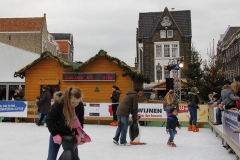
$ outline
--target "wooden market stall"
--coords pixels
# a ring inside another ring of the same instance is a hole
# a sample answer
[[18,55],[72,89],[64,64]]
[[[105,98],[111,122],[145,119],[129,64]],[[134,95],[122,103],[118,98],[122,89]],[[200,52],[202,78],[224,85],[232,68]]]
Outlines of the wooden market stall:
[[61,90],[65,90],[67,87],[74,86],[81,88],[83,95],[83,102],[110,102],[110,96],[112,92],[112,86],[115,85],[119,87],[123,94],[120,97],[120,101],[124,95],[129,89],[138,87],[142,87],[144,82],[150,83],[150,78],[146,75],[140,74],[139,72],[132,68],[122,61],[118,59],[107,54],[107,52],[100,50],[98,54],[83,63],[79,62],[79,63],[70,61],[60,57],[54,56],[49,52],[42,53],[40,57],[34,61],[18,71],[13,75],[16,77],[25,77],[25,100],[30,102],[28,113],[28,118],[31,118],[31,120],[36,117],[36,107],[33,102],[37,96],[41,95],[41,85],[48,85],[51,89],[52,94],[56,91]]

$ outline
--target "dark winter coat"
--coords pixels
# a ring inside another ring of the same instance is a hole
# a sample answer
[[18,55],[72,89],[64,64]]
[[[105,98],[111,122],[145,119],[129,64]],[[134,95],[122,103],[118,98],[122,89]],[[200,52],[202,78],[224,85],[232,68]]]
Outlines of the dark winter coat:
[[120,93],[119,93],[115,91],[114,90],[111,97],[112,103],[118,103],[119,101]]
[[180,125],[178,119],[175,115],[169,115],[167,119],[167,122],[166,129],[176,129],[176,127],[180,127]]
[[139,116],[138,115],[138,100],[139,96],[137,91],[136,93],[136,91],[132,89],[132,90],[127,91],[126,95],[123,98],[118,106],[116,113],[116,115],[123,116],[129,116],[129,114],[131,114],[135,117]]
[[[52,136],[54,136],[58,134],[61,135],[65,136],[66,135],[70,135],[74,132],[76,131],[67,126],[65,117],[63,113],[63,103],[59,102],[60,101],[55,101],[51,108],[51,109],[48,113],[47,117],[45,121],[47,125],[48,129]],[[77,105],[79,106],[75,107],[75,112],[80,122],[81,122],[80,119],[82,119],[82,115],[85,113],[82,113],[84,109],[83,107],[82,109],[81,105]]]
[[46,91],[43,92],[42,97],[38,102],[37,100],[37,104],[40,108],[39,107],[39,112],[43,114],[47,114],[51,107],[51,96],[50,92],[46,90]]
[[198,95],[197,94],[193,92],[189,92],[188,95],[189,97],[188,106],[193,107],[199,108],[199,106],[198,105],[200,100],[199,99]]
[[84,111],[85,111],[83,102],[81,101],[76,109],[76,110],[80,112],[79,113],[77,116],[81,124],[81,125],[83,129],[84,123]]

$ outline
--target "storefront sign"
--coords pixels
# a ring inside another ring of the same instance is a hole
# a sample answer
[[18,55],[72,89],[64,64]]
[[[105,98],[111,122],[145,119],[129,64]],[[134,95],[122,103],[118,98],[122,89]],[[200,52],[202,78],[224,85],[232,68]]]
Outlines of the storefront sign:
[[63,81],[115,81],[116,79],[116,74],[114,73],[109,73],[103,72],[99,73],[87,72],[65,72],[67,73],[63,73],[63,78],[62,76]]

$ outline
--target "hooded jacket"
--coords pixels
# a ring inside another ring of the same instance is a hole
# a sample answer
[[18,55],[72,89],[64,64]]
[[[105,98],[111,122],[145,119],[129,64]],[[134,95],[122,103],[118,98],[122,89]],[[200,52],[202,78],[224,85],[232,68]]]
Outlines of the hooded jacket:
[[129,114],[132,114],[132,116],[137,117],[138,115],[138,99],[139,97],[138,92],[134,91],[136,90],[130,89],[132,90],[127,91],[126,95],[124,96],[117,109],[116,114],[116,115],[121,116],[129,116]]
[[232,90],[230,89],[224,89],[221,91],[222,103],[224,105],[236,105],[236,100],[239,100],[239,98],[235,96]]

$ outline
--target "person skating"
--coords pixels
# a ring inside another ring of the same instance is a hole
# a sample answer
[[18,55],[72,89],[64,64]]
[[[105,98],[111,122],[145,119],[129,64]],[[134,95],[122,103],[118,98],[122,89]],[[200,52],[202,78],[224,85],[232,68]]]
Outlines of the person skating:
[[188,108],[189,113],[190,111],[190,117],[188,127],[188,131],[198,132],[199,130],[200,129],[196,126],[197,120],[197,110],[201,110],[200,109],[198,105],[200,101],[198,94],[199,92],[197,87],[192,87],[191,90],[192,91],[188,93],[189,97]]
[[110,97],[110,98],[112,101],[112,105],[113,117],[113,121],[109,124],[112,126],[118,126],[118,122],[116,112],[117,108],[119,104],[118,105],[119,101],[120,94],[120,90],[117,86],[113,85],[115,86],[112,86],[112,91],[113,91]]
[[180,130],[181,129],[177,116],[177,110],[176,108],[172,108],[169,110],[169,114],[167,118],[166,132],[169,133],[170,136],[167,143],[169,146],[176,147],[176,145],[173,140],[174,140],[174,139],[176,132],[176,128],[177,126]]
[[116,132],[116,133],[113,139],[113,143],[119,145],[119,137],[120,139],[120,145],[121,145],[125,146],[130,145],[127,141],[126,139],[128,127],[129,120],[129,116],[130,114],[135,117],[138,117],[138,98],[142,96],[142,89],[138,88],[134,89],[132,89],[128,91],[127,92],[125,96],[124,96],[117,109],[116,115],[117,115],[118,122],[118,126]]
[[[65,136],[70,136],[74,135],[75,136],[77,145],[80,145],[91,141],[91,139],[82,128],[82,127],[79,120],[79,116],[81,116],[81,109],[79,105],[82,100],[82,93],[80,89],[75,87],[68,87],[65,92],[57,92],[55,93],[57,97],[50,110],[47,116],[46,121],[47,126],[50,133],[48,156],[47,160],[56,160],[57,155],[62,142],[62,137]],[[78,148],[76,147],[75,151],[78,156]]]
[[38,123],[36,124],[39,126],[41,126],[43,123],[43,119],[44,121],[45,117],[50,109],[51,107],[51,94],[49,90],[50,88],[48,86],[44,85],[42,87],[42,96],[40,100],[35,102],[38,104],[36,105],[40,106],[40,110],[39,113],[41,113],[41,116]]

